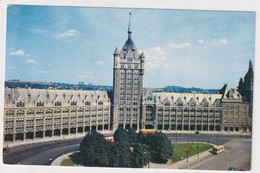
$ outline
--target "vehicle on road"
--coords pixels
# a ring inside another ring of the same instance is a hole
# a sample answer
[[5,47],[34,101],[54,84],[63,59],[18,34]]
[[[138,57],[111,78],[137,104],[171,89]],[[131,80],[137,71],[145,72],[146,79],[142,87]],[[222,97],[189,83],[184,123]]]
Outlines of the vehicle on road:
[[7,147],[5,148],[3,148],[3,154],[4,152],[8,153],[9,152],[9,148]]
[[218,146],[213,147],[212,152],[214,154],[220,154],[220,153],[224,152],[224,146],[222,145],[216,145]]

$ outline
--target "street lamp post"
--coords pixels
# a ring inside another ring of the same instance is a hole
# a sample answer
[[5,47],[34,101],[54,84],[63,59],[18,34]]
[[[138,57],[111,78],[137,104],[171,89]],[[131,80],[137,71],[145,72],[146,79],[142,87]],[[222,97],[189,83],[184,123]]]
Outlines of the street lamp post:
[[188,164],[189,152],[188,147],[186,150],[187,157],[187,161],[186,161]]
[[[176,129],[176,143],[177,141],[177,127],[175,127]],[[176,126],[177,126],[177,125],[176,124]]]
[[198,159],[199,157],[199,146],[197,144],[197,149]]
[[217,132],[217,145],[219,145],[219,134]]

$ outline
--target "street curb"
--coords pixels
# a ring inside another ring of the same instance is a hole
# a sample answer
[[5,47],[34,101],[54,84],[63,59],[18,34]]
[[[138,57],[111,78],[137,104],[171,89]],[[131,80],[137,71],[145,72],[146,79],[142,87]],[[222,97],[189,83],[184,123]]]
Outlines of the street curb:
[[73,154],[77,152],[78,152],[80,151],[75,151],[73,152],[67,153],[60,156],[54,160],[53,161],[51,164],[51,166],[61,166],[61,162],[65,159],[67,158],[72,154]]

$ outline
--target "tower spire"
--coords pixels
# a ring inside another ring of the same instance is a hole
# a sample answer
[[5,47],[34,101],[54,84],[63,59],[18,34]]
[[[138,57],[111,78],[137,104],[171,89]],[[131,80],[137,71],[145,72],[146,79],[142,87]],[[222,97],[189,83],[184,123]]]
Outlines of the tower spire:
[[250,58],[249,64],[249,68],[252,67],[252,62]]
[[130,25],[131,25],[131,11],[129,14],[129,19],[128,32],[128,39],[131,40],[131,33],[132,33]]

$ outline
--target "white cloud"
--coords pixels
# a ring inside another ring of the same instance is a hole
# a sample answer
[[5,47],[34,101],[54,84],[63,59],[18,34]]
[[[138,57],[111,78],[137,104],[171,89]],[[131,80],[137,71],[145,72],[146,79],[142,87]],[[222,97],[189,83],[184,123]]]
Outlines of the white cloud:
[[72,37],[76,36],[80,34],[77,30],[73,29],[71,29],[69,30],[64,32],[56,35],[55,37],[58,38]]
[[95,64],[100,65],[106,64],[102,61],[96,61]]
[[214,46],[221,45],[227,45],[228,44],[228,40],[224,38],[220,38],[222,39],[218,39],[206,40],[207,41],[203,40],[198,40],[198,43],[201,44],[210,45]]
[[80,78],[87,78],[89,76],[86,74],[82,74],[77,76]]
[[36,60],[32,59],[28,59],[27,58],[26,63],[36,64],[38,62]]
[[221,39],[220,38],[219,43],[223,45],[229,44],[228,43],[227,39]]
[[169,43],[169,45],[168,45],[170,48],[177,49],[187,48],[192,46],[192,44],[190,43]]
[[198,40],[198,43],[203,44],[206,42],[203,40]]
[[155,68],[159,66],[162,66],[167,67],[167,62],[165,57],[167,53],[165,53],[167,52],[160,47],[161,46],[158,46],[151,48],[146,51],[144,51],[147,61],[146,59],[146,66],[147,70],[149,70],[153,68]]
[[28,54],[26,54],[24,50],[20,49],[21,50],[17,50],[9,53],[11,54],[9,55],[16,56],[31,56]]
[[45,74],[50,72],[44,70],[40,70],[36,72],[38,73]]

